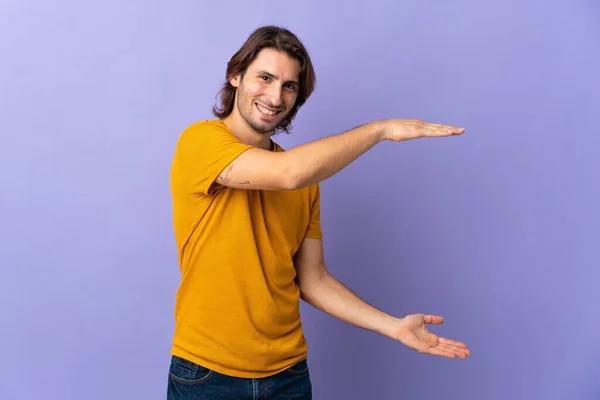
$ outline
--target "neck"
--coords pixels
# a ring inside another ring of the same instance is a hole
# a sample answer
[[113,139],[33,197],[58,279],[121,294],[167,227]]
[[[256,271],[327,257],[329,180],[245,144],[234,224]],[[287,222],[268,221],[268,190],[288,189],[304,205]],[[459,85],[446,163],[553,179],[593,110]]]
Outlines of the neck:
[[271,141],[272,133],[265,134],[256,132],[248,124],[235,110],[227,117],[222,120],[230,131],[231,130],[236,137],[243,143],[267,150],[271,150],[273,145]]

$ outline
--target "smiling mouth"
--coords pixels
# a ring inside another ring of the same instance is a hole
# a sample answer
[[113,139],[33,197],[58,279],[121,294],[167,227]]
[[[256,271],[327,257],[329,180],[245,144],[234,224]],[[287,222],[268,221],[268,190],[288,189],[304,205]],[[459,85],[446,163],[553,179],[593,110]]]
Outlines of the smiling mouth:
[[280,113],[282,111],[280,110],[273,110],[269,108],[263,106],[257,103],[256,102],[256,106],[260,113],[266,116],[271,117],[272,117]]

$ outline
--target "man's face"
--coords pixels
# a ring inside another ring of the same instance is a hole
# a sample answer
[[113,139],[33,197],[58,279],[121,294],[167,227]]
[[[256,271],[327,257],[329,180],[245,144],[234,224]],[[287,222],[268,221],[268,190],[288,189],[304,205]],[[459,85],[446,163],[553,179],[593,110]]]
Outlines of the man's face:
[[298,60],[290,57],[285,53],[267,47],[261,51],[256,58],[249,66],[243,78],[239,75],[230,79],[230,83],[237,88],[237,94],[236,107],[238,112],[254,131],[265,134],[273,131],[276,127],[287,115],[295,103],[298,92],[300,65]]

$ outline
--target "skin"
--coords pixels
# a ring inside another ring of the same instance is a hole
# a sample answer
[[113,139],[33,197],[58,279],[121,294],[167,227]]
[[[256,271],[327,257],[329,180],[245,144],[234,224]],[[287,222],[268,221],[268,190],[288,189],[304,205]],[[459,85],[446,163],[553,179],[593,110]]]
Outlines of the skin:
[[[385,141],[399,142],[419,138],[461,135],[466,129],[447,125],[409,119],[391,119],[372,122],[338,135],[329,136],[297,147],[282,153],[271,152],[271,136],[275,127],[285,117],[296,101],[300,66],[299,62],[286,54],[272,49],[265,49],[260,52],[243,77],[239,75],[230,78],[230,82],[237,90],[234,110],[224,121],[231,131],[243,142],[257,147],[245,152],[225,168],[218,179],[219,184],[235,188],[267,190],[289,190],[304,187],[323,181],[338,172],[378,143]],[[294,257],[302,299],[308,303],[332,316],[356,326],[379,333],[421,353],[444,357],[465,359],[472,354],[464,343],[435,335],[428,330],[427,325],[438,325],[444,323],[444,318],[436,315],[412,314],[399,318],[385,313],[361,299],[329,273],[323,255],[323,244],[321,239],[306,238]],[[259,105],[278,113],[274,116],[264,115],[260,110]]]

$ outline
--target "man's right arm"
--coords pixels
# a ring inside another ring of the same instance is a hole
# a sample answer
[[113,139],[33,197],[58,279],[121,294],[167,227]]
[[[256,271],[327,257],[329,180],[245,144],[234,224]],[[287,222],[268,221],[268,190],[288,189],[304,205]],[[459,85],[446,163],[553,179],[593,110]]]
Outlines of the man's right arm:
[[330,136],[301,145],[287,151],[278,153],[255,148],[245,151],[228,165],[219,175],[217,182],[222,185],[237,188],[272,190],[291,190],[306,187],[325,180],[338,172],[383,140],[400,141],[423,137],[449,136],[463,133],[464,129],[444,125],[428,123],[416,120],[387,120],[369,123],[340,134]]

